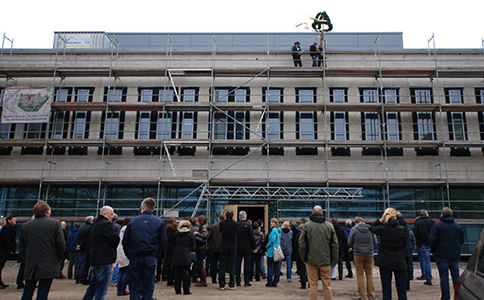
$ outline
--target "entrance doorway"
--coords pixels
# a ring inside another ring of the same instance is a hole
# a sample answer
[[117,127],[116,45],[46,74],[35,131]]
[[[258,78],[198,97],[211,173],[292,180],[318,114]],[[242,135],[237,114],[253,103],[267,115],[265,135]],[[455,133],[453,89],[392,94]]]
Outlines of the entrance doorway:
[[234,220],[238,222],[238,213],[243,210],[247,213],[247,219],[252,221],[253,222],[254,222],[260,219],[263,220],[264,224],[263,224],[265,229],[267,230],[268,216],[268,206],[266,205],[223,205],[223,209],[224,211],[228,209],[230,209],[234,211]]

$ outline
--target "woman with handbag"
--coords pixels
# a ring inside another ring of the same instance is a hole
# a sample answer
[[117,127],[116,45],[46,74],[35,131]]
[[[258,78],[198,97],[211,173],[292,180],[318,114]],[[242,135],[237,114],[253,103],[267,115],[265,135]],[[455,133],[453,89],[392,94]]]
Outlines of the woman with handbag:
[[277,255],[277,249],[281,250],[281,241],[280,243],[281,231],[279,221],[275,218],[270,219],[270,233],[268,238],[268,242],[266,246],[267,250],[267,273],[268,279],[266,287],[276,287],[279,281],[280,273],[280,266],[279,261],[275,255],[275,251]]

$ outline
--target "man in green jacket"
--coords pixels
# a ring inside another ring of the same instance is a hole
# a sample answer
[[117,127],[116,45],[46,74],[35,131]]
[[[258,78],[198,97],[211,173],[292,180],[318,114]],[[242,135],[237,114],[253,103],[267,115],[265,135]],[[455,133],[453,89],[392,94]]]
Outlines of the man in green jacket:
[[333,225],[325,220],[323,214],[323,210],[321,206],[315,206],[310,217],[310,221],[303,225],[299,240],[299,249],[301,258],[306,264],[309,286],[310,284],[310,300],[317,300],[318,277],[321,277],[322,281],[325,300],[332,300],[331,281],[332,268],[338,263],[338,240]]

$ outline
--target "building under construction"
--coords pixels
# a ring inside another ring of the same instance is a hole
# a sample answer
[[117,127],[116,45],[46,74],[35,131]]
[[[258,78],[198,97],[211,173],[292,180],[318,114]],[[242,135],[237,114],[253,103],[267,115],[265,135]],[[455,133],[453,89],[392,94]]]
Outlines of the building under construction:
[[[0,87],[3,96],[14,88],[44,88],[51,92],[47,122],[1,122],[0,131],[0,215],[16,214],[22,222],[27,220],[36,201],[45,199],[52,208],[52,216],[73,222],[94,213],[103,205],[111,205],[120,217],[137,215],[142,198],[152,197],[158,201],[156,215],[181,218],[205,214],[212,222],[224,209],[245,210],[251,220],[263,219],[266,226],[269,218],[298,219],[309,215],[314,204],[323,205],[326,215],[346,219],[361,216],[370,221],[380,216],[386,207],[396,207],[411,224],[422,209],[428,209],[432,218],[439,218],[442,207],[449,206],[467,235],[463,253],[469,254],[484,224],[484,49],[436,49],[431,37],[428,49],[404,49],[401,33],[332,33],[326,35],[326,43],[314,68],[308,49],[313,42],[320,42],[318,34],[308,33],[142,33],[56,32],[52,49],[16,49],[5,36],[0,59]],[[305,51],[302,55],[302,67],[294,67],[290,48],[298,40]]]

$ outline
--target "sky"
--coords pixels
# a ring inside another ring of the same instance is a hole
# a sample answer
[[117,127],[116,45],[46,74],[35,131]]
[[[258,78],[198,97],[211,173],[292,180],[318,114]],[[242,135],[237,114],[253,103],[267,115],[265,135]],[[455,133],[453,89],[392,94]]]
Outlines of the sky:
[[235,1],[219,0],[172,0],[158,1],[150,0],[122,1],[100,0],[67,1],[49,0],[39,1],[24,0],[20,1],[3,1],[0,19],[0,34],[5,36],[10,40],[4,40],[4,48],[52,48],[55,31],[152,32],[166,32],[170,33],[183,32],[309,32],[302,27],[295,27],[299,23],[312,23],[311,17],[315,17],[318,12],[326,11],[334,27],[332,32],[402,32],[404,48],[411,49],[427,49],[431,38],[430,47],[443,48],[483,48],[484,28],[484,1],[480,0],[441,1],[419,0],[393,1],[370,0],[322,1],[256,0]]

